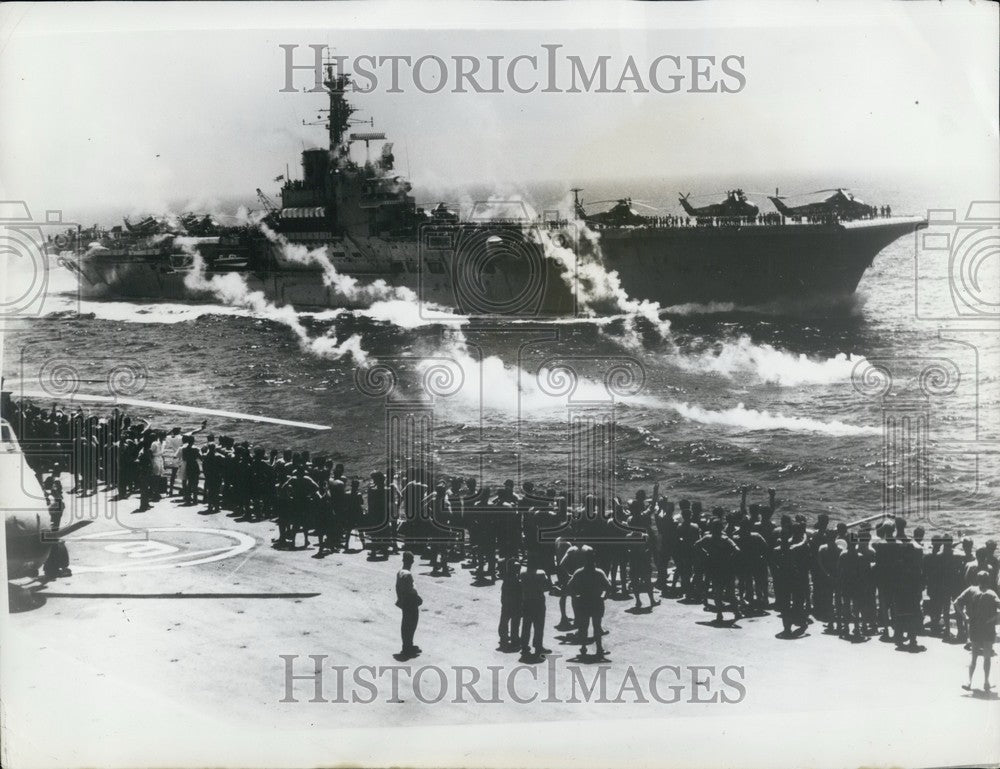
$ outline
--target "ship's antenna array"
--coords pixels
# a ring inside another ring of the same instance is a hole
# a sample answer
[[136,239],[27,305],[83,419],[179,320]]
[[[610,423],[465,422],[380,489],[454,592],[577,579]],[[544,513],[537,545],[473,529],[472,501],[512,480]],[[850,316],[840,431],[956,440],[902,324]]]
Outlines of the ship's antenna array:
[[370,141],[384,141],[386,137],[382,133],[376,132],[346,133],[351,126],[364,125],[374,128],[374,118],[360,119],[352,119],[352,115],[358,110],[346,100],[346,93],[352,82],[350,73],[338,71],[336,58],[332,54],[332,49],[328,46],[324,56],[323,66],[325,73],[323,84],[328,93],[329,107],[317,109],[316,120],[310,121],[302,120],[303,126],[322,125],[327,128],[329,136],[329,150],[345,156],[351,143],[360,140],[366,143],[366,164],[370,162]]

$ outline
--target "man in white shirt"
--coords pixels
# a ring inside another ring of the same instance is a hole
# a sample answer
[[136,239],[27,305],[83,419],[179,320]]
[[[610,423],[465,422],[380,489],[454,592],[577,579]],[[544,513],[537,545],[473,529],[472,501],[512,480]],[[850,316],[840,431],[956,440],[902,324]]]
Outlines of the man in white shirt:
[[163,440],[163,460],[165,469],[168,473],[168,495],[173,496],[177,476],[180,465],[179,452],[182,446],[182,439],[180,427],[174,427]]
[[[183,445],[183,435],[180,427],[174,426],[162,441],[162,452],[164,468],[168,475],[168,495],[173,496],[178,473],[182,466],[180,458],[180,451]],[[204,430],[208,424],[206,419],[198,429],[188,431],[187,435],[193,435]]]

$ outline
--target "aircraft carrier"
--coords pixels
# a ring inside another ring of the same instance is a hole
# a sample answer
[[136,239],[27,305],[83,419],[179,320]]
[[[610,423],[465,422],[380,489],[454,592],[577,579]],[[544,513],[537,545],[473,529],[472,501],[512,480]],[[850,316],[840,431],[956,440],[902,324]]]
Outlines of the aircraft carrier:
[[[790,302],[827,302],[851,296],[879,252],[898,238],[927,224],[922,218],[887,215],[840,190],[823,202],[795,208],[774,197],[776,212],[763,214],[737,190],[720,203],[696,209],[682,196],[683,215],[642,216],[624,198],[608,211],[589,215],[578,197],[574,216],[538,216],[514,203],[485,202],[462,219],[443,203],[428,211],[416,205],[410,182],[395,172],[392,145],[381,132],[352,132],[354,108],[347,99],[351,78],[326,68],[328,146],[302,152],[302,179],[283,179],[279,205],[258,189],[263,209],[257,219],[239,226],[220,226],[211,217],[190,215],[147,219],[109,229],[76,230],[56,249],[62,263],[79,273],[84,298],[213,300],[204,279],[234,271],[273,302],[308,309],[358,306],[378,296],[410,298],[477,316],[563,316],[600,310],[586,300],[594,292],[581,266],[595,262],[616,274],[630,299],[655,301],[662,306],[714,302],[745,306]],[[348,276],[350,285],[375,286],[378,291],[348,290],[334,276]],[[364,142],[366,161],[351,160],[351,146]],[[375,142],[377,157],[368,155]]]

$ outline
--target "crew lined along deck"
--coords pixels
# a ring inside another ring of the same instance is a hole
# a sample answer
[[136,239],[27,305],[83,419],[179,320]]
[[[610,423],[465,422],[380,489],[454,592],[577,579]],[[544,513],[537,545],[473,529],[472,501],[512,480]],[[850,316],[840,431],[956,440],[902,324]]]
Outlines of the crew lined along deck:
[[[173,498],[182,507],[204,506],[203,515],[227,514],[241,520],[277,524],[273,547],[298,552],[315,548],[316,554],[367,552],[369,560],[386,560],[404,550],[428,559],[434,576],[454,578],[459,562],[479,584],[502,582],[501,603],[509,627],[522,573],[544,574],[545,592],[559,597],[560,625],[586,634],[579,621],[595,616],[569,587],[579,569],[598,569],[607,585],[598,597],[632,594],[638,611],[645,595],[651,610],[664,596],[704,605],[720,624],[745,616],[779,615],[784,637],[797,637],[814,621],[825,623],[827,632],[856,640],[878,635],[908,650],[922,650],[917,638],[930,635],[951,643],[992,644],[991,625],[973,615],[970,628],[961,598],[971,589],[997,590],[997,542],[991,538],[978,548],[970,536],[957,541],[946,531],[928,536],[922,525],[910,531],[904,518],[833,524],[824,512],[809,526],[805,516],[781,514],[775,489],[768,490],[766,503],[749,503],[752,486],[738,488],[739,502],[706,506],[699,500],[669,500],[658,488],[636,490],[631,499],[577,498],[525,480],[518,491],[512,479],[495,488],[475,478],[429,476],[421,467],[374,469],[365,483],[327,456],[312,456],[308,450],[270,449],[209,432],[206,424],[185,433],[180,427],[160,428],[116,408],[105,414],[74,413],[10,400],[5,413],[44,489],[56,529],[66,507],[63,480],[69,478],[70,493],[86,497],[106,488],[119,504],[138,495],[140,512],[161,496]],[[501,642],[527,647],[528,640],[501,629]],[[534,650],[544,649],[537,631]]]

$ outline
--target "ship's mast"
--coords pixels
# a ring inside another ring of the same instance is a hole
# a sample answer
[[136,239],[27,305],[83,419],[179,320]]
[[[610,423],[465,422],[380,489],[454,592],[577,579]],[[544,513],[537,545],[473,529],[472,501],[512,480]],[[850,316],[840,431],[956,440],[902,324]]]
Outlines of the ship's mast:
[[345,93],[351,81],[349,74],[335,72],[334,62],[327,62],[325,66],[326,74],[324,85],[328,92],[329,98],[329,118],[328,122],[329,142],[329,148],[331,152],[338,152],[344,143],[351,116],[356,110],[346,100]]

